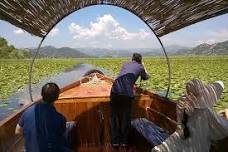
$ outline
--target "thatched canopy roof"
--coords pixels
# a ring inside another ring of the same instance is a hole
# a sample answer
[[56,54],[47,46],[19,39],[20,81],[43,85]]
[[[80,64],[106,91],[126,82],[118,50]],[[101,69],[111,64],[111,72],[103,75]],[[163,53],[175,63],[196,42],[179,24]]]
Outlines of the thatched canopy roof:
[[113,5],[125,8],[132,12],[138,16],[153,29],[158,36],[162,36],[171,32],[175,31],[184,27],[203,20],[226,13],[228,12],[228,0],[0,0],[0,19],[7,21],[16,26],[21,28],[30,33],[37,36],[42,37],[46,35],[58,22],[66,16],[75,11],[88,6],[100,4],[104,4]]

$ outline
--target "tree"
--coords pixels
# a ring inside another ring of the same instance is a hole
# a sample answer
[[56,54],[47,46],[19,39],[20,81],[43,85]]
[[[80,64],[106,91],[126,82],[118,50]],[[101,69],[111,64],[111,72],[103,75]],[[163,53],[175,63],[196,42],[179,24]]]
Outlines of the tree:
[[0,47],[3,46],[8,46],[8,44],[6,40],[7,39],[5,39],[1,37],[0,38]]
[[29,51],[22,49],[17,49],[12,45],[8,45],[8,44],[7,40],[1,37],[0,38],[0,58],[21,58],[19,59],[25,58],[29,58],[31,57],[31,53]]

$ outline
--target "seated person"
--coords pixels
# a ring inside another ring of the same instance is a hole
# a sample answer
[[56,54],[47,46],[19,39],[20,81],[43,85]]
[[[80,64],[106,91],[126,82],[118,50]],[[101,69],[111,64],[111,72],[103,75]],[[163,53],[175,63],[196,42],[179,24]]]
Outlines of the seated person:
[[181,151],[190,152],[209,152],[212,141],[220,140],[228,137],[228,120],[220,116],[213,110],[213,106],[217,101],[220,97],[224,88],[224,84],[220,81],[216,82],[212,84],[206,85],[200,80],[195,79],[187,83],[186,88],[187,92],[186,95],[179,99],[177,106],[177,120],[178,124],[177,130],[164,141],[160,145],[156,146],[152,149],[152,152],[158,151],[165,152],[183,152]]
[[35,104],[27,109],[22,115],[16,127],[15,134],[23,134],[25,139],[25,150],[28,152],[51,152],[49,151],[58,152],[66,152],[71,151],[66,137],[65,138],[66,124],[66,118],[61,114],[57,112],[54,106],[54,102],[58,99],[60,91],[59,87],[54,83],[46,83],[42,88],[41,94],[44,101]]

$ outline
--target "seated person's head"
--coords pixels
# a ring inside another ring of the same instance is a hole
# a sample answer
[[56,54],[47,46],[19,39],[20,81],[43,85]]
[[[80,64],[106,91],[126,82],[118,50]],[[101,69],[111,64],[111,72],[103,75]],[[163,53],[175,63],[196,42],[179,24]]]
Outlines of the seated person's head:
[[133,53],[132,60],[133,61],[135,61],[140,64],[142,63],[142,55],[138,53]]
[[197,79],[193,79],[186,84],[186,90],[187,94],[183,96],[185,97],[180,99],[177,104],[177,119],[178,123],[182,123],[184,126],[184,138],[188,138],[190,135],[190,133],[187,125],[188,119],[189,115],[190,117],[194,111],[194,109],[201,109],[210,108],[214,106],[214,105],[221,96],[222,92],[224,88],[224,85],[222,81],[217,81],[214,83],[206,85],[201,80]]
[[59,96],[60,90],[57,84],[53,83],[49,83],[45,84],[42,88],[42,90],[41,94],[43,98],[43,101],[47,103],[55,103],[53,102],[57,100]]
[[192,95],[191,94],[195,96],[196,97],[198,97],[203,94],[203,92],[205,89],[205,85],[201,80],[197,79],[194,79],[190,81],[186,84],[186,91],[188,95]]
[[198,79],[194,79],[190,81],[186,84],[187,96],[189,96],[189,104],[193,105],[192,106],[192,107],[197,108],[201,107],[202,108],[209,107],[213,107],[215,103],[219,100],[222,94],[224,87],[224,85],[222,81],[217,81],[214,83],[209,84],[207,85],[203,83],[204,82]]

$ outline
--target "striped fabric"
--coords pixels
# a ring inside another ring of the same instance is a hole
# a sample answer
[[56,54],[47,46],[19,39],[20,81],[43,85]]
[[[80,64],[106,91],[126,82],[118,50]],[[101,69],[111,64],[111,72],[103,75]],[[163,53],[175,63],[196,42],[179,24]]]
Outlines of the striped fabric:
[[[210,150],[211,142],[219,140],[228,137],[228,120],[220,116],[213,110],[213,106],[218,100],[221,96],[224,86],[221,82],[216,82],[212,84],[206,85],[200,80],[195,79],[187,83],[186,88],[187,91],[186,95],[180,98],[177,104],[177,120],[179,124],[176,131],[171,135],[161,144],[153,148],[151,152],[209,152]],[[183,133],[183,126],[181,123],[183,119],[184,108],[189,117],[187,124],[190,132],[190,137],[184,140]]]
[[[218,82],[206,85],[202,81],[197,79],[193,79],[186,84],[186,95],[182,96],[178,101],[177,106],[177,117],[182,116],[183,114],[183,109],[186,109],[187,114],[190,116],[196,108],[199,109],[209,108],[213,108],[214,105],[218,100],[221,96],[223,89],[224,89],[222,85]],[[178,121],[181,122],[181,120]]]

